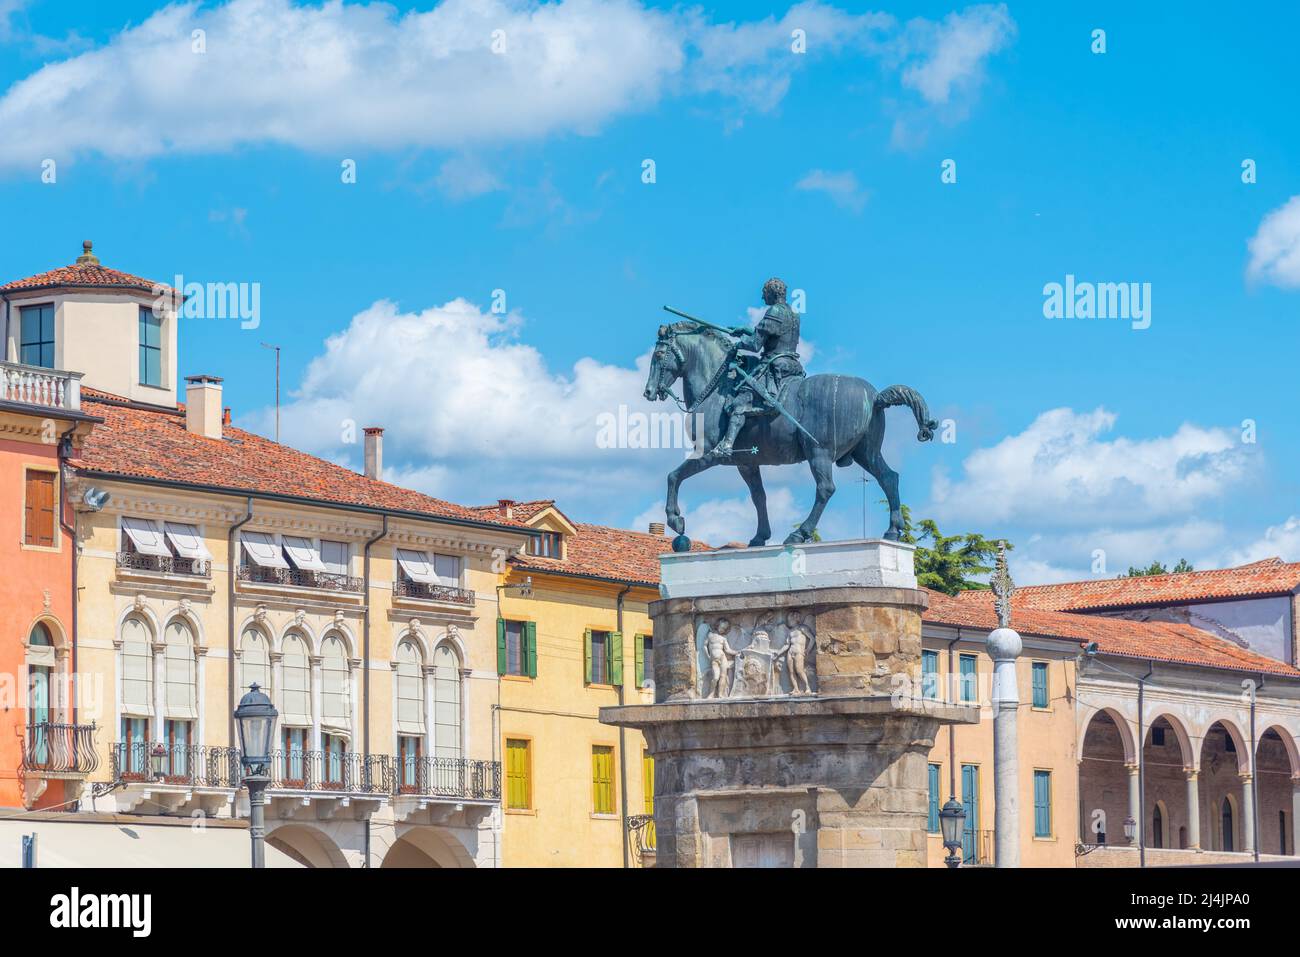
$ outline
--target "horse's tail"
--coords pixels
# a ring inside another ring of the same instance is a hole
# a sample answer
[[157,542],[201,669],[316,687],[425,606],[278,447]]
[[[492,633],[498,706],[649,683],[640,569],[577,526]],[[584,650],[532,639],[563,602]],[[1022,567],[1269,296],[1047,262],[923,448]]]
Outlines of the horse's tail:
[[903,385],[892,385],[878,392],[873,402],[873,412],[896,406],[906,405],[912,409],[919,428],[917,439],[922,442],[931,440],[939,424],[936,420],[931,419],[928,407],[923,397],[910,387]]

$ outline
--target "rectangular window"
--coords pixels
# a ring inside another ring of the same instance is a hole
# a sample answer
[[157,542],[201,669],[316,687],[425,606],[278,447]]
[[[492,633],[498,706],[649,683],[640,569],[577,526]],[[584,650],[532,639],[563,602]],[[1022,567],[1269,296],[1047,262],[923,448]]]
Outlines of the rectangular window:
[[977,680],[976,655],[962,654],[959,658],[960,696],[962,702],[977,702]]
[[589,630],[587,634],[587,683],[592,684],[609,684],[608,661],[609,632],[603,631]]
[[285,786],[294,787],[306,787],[306,759],[307,728],[284,728],[282,732],[283,751],[280,772]]
[[932,700],[938,699],[938,664],[939,656],[937,651],[925,650],[922,653],[922,694],[924,698]]
[[517,810],[527,810],[532,808],[531,777],[531,742],[525,739],[506,739],[506,808]]
[[459,556],[435,554],[433,564],[435,573],[441,584],[452,587],[460,587],[462,574],[462,562]]
[[190,775],[189,763],[192,726],[191,722],[183,720],[166,720],[164,734],[166,750],[166,755],[163,773],[169,777],[184,778]]
[[346,576],[349,572],[349,544],[344,542],[321,540],[320,545],[320,558],[326,572],[331,575]]
[[148,718],[123,716],[121,720],[121,736],[118,746],[118,761],[121,772],[128,779],[142,779],[148,772],[149,751]]
[[505,624],[506,656],[506,668],[504,673],[514,675],[524,675],[526,670],[526,648],[523,636],[523,622],[506,620]]
[[139,311],[139,376],[141,385],[162,387],[162,372],[161,367],[162,345],[161,337],[162,319],[154,314],[152,307],[140,306]]
[[55,473],[28,469],[25,474],[25,515],[24,544],[36,546],[50,547],[54,545],[55,506]]
[[652,635],[638,635],[634,637],[635,645],[635,673],[636,685],[638,689],[643,687],[647,680],[653,681],[654,673],[653,655],[654,657],[653,640]]
[[536,622],[507,620],[499,618],[497,622],[497,656],[498,674],[536,677],[537,671]]
[[38,305],[20,308],[20,363],[27,365],[54,369],[54,304]]
[[615,814],[614,774],[614,750],[612,746],[592,746],[593,811],[597,814]]
[[1032,707],[1044,709],[1048,708],[1050,701],[1048,679],[1048,662],[1032,662]]
[[928,764],[928,806],[927,829],[930,833],[940,833],[940,820],[939,816],[940,804],[939,798],[940,792],[940,764]]
[[1050,838],[1052,834],[1051,801],[1051,772],[1044,770],[1035,770],[1033,775],[1034,791],[1034,836],[1040,838]]
[[556,558],[562,558],[562,537],[560,533],[552,532],[543,532],[536,538],[530,540],[527,546],[527,553],[534,556]]
[[343,787],[344,781],[344,767],[346,748],[346,740],[341,736],[333,734],[323,733],[321,737],[322,747],[322,759],[321,782],[323,787],[338,789]]

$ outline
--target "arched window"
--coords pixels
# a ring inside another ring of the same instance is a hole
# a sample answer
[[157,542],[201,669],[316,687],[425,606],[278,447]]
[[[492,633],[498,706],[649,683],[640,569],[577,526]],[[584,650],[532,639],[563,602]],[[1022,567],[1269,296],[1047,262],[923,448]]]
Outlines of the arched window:
[[166,628],[164,637],[165,651],[164,743],[167,748],[169,761],[165,773],[175,777],[189,774],[189,749],[194,743],[194,724],[198,717],[197,699],[196,661],[193,634],[188,624],[180,619],[174,619]]
[[1151,847],[1160,848],[1164,846],[1164,821],[1161,806],[1158,804],[1154,807],[1152,821],[1152,836]]
[[1229,799],[1225,797],[1222,803],[1221,816],[1222,850],[1229,852],[1234,851],[1234,828],[1232,804]]
[[261,691],[270,696],[272,692],[271,670],[268,643],[264,635],[259,630],[250,627],[246,629],[241,637],[241,673],[240,686],[243,691],[247,691],[255,682]]
[[396,652],[397,669],[396,674],[396,728],[398,740],[398,761],[399,787],[406,790],[417,790],[421,780],[421,758],[424,752],[423,742],[426,729],[425,716],[424,683],[421,654],[414,641],[408,639],[400,642]]
[[331,634],[325,638],[322,647],[322,727],[333,734],[350,735],[351,723],[349,684],[349,672],[345,644],[337,634]]
[[45,624],[39,622],[34,625],[30,634],[27,656],[29,690],[28,707],[28,751],[30,759],[43,765],[49,757],[48,725],[51,720],[50,694],[55,662],[53,644],[49,630]]
[[290,633],[284,637],[282,664],[283,684],[281,724],[286,727],[310,727],[312,723],[310,691],[310,668],[306,642],[300,634]]
[[122,717],[115,757],[121,774],[129,778],[144,775],[149,768],[149,748],[151,721],[154,715],[153,667],[151,643],[152,633],[145,621],[133,615],[124,621],[121,628],[121,699]]
[[461,740],[461,697],[460,660],[454,648],[445,641],[435,649],[433,659],[435,669],[434,688],[434,753],[437,758],[460,758],[462,753]]

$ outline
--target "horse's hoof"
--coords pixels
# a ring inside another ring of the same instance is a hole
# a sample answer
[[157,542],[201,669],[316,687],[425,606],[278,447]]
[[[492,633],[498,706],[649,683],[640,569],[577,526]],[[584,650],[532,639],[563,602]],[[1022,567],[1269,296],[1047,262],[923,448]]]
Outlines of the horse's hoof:
[[784,545],[797,545],[802,544],[807,540],[797,531],[790,534],[784,541]]
[[756,536],[749,541],[748,546],[751,547],[757,547],[766,546],[768,539],[765,537],[758,537]]
[[891,528],[884,533],[882,537],[886,540],[891,541],[900,541],[900,534],[898,531]]
[[691,550],[691,540],[685,534],[680,534],[672,540],[672,548],[675,553],[687,552]]

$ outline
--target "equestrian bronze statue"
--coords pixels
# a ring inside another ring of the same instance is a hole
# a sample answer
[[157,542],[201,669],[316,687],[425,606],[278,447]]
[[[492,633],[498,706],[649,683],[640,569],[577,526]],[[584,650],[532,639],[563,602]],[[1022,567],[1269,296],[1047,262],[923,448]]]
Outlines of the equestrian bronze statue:
[[[799,318],[786,302],[786,286],[780,279],[769,279],[761,291],[767,310],[753,329],[719,327],[666,307],[684,320],[660,327],[644,394],[651,401],[673,398],[688,415],[687,425],[695,448],[709,451],[688,458],[667,476],[666,522],[677,534],[672,546],[678,552],[691,548],[678,502],[679,485],[687,478],[717,465],[734,465],[750,490],[759,524],[750,546],[766,545],[771,535],[760,466],[808,462],[817,489],[814,506],[804,521],[784,540],[787,545],[809,541],[835,488],[832,467],[859,464],[879,482],[888,500],[891,520],[883,538],[897,540],[903,527],[897,476],[881,455],[885,423],[883,409],[906,404],[916,417],[919,441],[929,441],[937,427],[922,396],[908,386],[894,385],[879,392],[864,379],[836,374],[806,375],[798,358]],[[671,386],[681,379],[683,396],[678,400]]]

